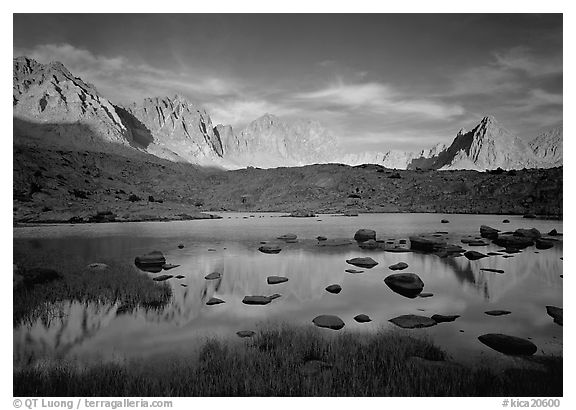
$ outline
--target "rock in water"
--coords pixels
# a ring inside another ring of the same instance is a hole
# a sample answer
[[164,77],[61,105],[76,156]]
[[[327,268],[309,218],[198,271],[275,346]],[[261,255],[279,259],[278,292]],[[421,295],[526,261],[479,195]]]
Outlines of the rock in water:
[[438,323],[448,322],[452,322],[456,320],[456,319],[460,317],[460,315],[445,315],[435,314],[430,318]]
[[503,270],[488,268],[482,268],[479,270],[484,271],[485,271],[497,273],[501,274],[505,272]]
[[473,251],[468,251],[464,253],[464,256],[470,260],[477,260],[488,256],[479,252]]
[[272,254],[278,254],[281,250],[281,248],[279,246],[275,245],[264,245],[260,247],[259,246],[258,250],[263,253]]
[[183,244],[179,244],[178,247],[179,249],[183,249],[184,247],[184,245]]
[[376,238],[376,233],[374,230],[366,229],[360,229],[355,233],[354,238],[357,242],[364,242],[370,240],[370,239],[375,240]]
[[537,346],[528,340],[513,336],[501,334],[485,334],[478,337],[479,341],[491,348],[499,352],[509,355],[533,355],[537,350]]
[[544,250],[552,248],[554,245],[555,244],[551,241],[549,241],[541,239],[536,239],[535,245],[537,249]]
[[334,285],[330,285],[324,289],[330,293],[335,294],[336,294],[340,293],[342,289],[340,285],[336,284],[332,284]]
[[492,310],[490,311],[486,311],[485,314],[492,316],[499,316],[511,314],[511,312],[510,311],[502,310]]
[[296,210],[292,212],[291,212],[290,216],[293,217],[316,217],[316,215],[314,212],[306,210]]
[[208,280],[216,280],[221,278],[222,274],[219,272],[213,272],[205,276],[205,279]]
[[437,240],[433,240],[419,236],[409,236],[410,244],[410,249],[425,252],[434,252],[436,248],[443,245],[443,243]]
[[556,229],[552,229],[548,234],[550,236],[557,236],[558,234],[558,233]]
[[563,308],[561,308],[553,306],[546,306],[546,310],[548,314],[549,315],[553,318],[555,323],[560,324],[558,325],[563,326]]
[[267,279],[267,283],[270,284],[278,284],[283,283],[288,281],[288,278],[281,276],[269,276]]
[[210,306],[225,303],[225,301],[218,298],[212,297],[207,301],[206,305],[208,305]]
[[364,271],[352,269],[346,269],[345,272],[353,274],[359,274],[364,272]]
[[284,240],[295,240],[297,239],[297,235],[292,233],[287,233],[289,234],[285,234],[278,237],[277,239]]
[[357,257],[359,258],[355,258],[348,260],[346,260],[347,263],[352,265],[365,268],[370,269],[377,265],[378,263],[371,258],[369,257]]
[[242,301],[242,303],[249,305],[264,305],[269,304],[272,300],[270,297],[266,296],[245,296]]
[[255,334],[255,332],[250,330],[244,330],[236,332],[237,335],[242,338],[246,338],[253,337]]
[[442,219],[441,222],[441,223],[445,224],[450,222],[450,221],[446,219]]
[[436,321],[428,317],[421,316],[409,314],[410,315],[404,315],[388,320],[397,326],[408,329],[422,328],[434,326],[438,323]]
[[518,236],[512,235],[500,235],[495,239],[493,241],[494,244],[507,248],[523,249],[530,246],[534,244],[533,240],[527,237]]
[[364,314],[360,314],[356,316],[353,319],[359,323],[364,323],[371,322],[371,321],[370,317]]
[[489,239],[496,239],[498,236],[499,232],[500,231],[496,229],[485,225],[481,225],[480,229],[480,233],[481,237]]
[[135,259],[135,264],[139,269],[156,273],[161,271],[164,264],[166,264],[166,260],[162,252],[158,251],[153,251],[147,254],[138,256]]
[[372,250],[377,249],[379,248],[379,244],[377,241],[370,239],[368,240],[363,242],[359,242],[358,245],[360,248],[368,250]]
[[179,265],[169,264],[165,264],[162,266],[163,270],[168,270],[181,266]]
[[422,298],[426,298],[433,297],[433,293],[423,293],[425,292],[418,294],[418,297]]
[[318,327],[327,328],[335,330],[340,330],[345,326],[344,322],[338,317],[333,315],[320,315],[313,319],[313,323]]
[[387,286],[395,292],[403,296],[410,298],[414,298],[419,295],[422,291],[424,287],[424,283],[419,276],[413,273],[400,273],[390,275],[383,280]]
[[510,223],[510,220],[506,219],[505,219],[501,222],[504,223]]
[[317,236],[316,240],[317,239],[319,241],[325,241],[328,239],[324,236]]
[[165,281],[169,279],[173,278],[173,275],[168,275],[164,274],[166,275],[161,275],[152,279],[155,281]]
[[515,236],[533,239],[537,239],[541,237],[541,233],[535,228],[530,228],[532,229],[518,229],[512,234]]
[[399,263],[389,266],[389,269],[394,270],[402,270],[408,268],[409,265],[404,262],[399,262]]

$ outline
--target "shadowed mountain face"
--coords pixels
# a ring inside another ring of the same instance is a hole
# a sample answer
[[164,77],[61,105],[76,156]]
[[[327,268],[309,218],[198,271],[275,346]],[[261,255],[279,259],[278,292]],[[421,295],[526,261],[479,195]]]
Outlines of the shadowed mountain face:
[[562,127],[543,133],[528,143],[509,132],[492,117],[486,117],[470,131],[460,131],[450,146],[437,145],[430,149],[418,152],[386,151],[381,152],[343,153],[336,137],[316,121],[300,120],[285,121],[273,115],[267,114],[253,121],[242,130],[236,131],[229,125],[218,125],[214,128],[207,110],[179,96],[146,99],[123,107],[116,106],[98,93],[94,86],[74,76],[60,63],[41,64],[25,56],[13,59],[13,108],[15,141],[19,144],[78,150],[114,152],[118,144],[175,162],[184,162],[203,165],[214,165],[225,168],[298,166],[330,162],[354,165],[375,164],[398,169],[467,169],[476,170],[495,169],[548,168],[562,165]]

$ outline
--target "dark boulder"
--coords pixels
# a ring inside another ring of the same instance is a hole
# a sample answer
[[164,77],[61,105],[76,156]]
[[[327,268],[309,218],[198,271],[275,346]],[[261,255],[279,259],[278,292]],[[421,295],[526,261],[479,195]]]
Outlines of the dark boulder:
[[370,239],[364,242],[359,242],[358,246],[363,249],[368,250],[374,250],[379,248],[379,243],[376,241],[372,239]]
[[317,239],[319,241],[326,241],[327,239],[326,237],[322,236],[317,236],[316,240]]
[[206,305],[210,306],[220,304],[225,303],[225,301],[218,298],[212,297],[207,301]]
[[528,340],[513,336],[501,334],[485,334],[478,337],[479,341],[489,347],[499,352],[509,355],[533,355],[537,350],[537,346]]
[[213,272],[205,276],[205,279],[208,280],[216,280],[221,278],[222,276],[223,275],[219,272]]
[[507,248],[523,249],[527,247],[532,246],[534,243],[532,239],[526,237],[511,235],[499,235],[499,237],[493,240],[493,244]]
[[535,228],[531,228],[529,229],[516,229],[518,230],[514,231],[514,234],[512,235],[520,237],[533,239],[537,239],[541,237],[541,233]]
[[258,250],[263,253],[272,254],[278,254],[281,250],[281,248],[279,246],[275,245],[264,245],[260,247],[259,246]]
[[359,274],[364,272],[364,271],[352,269],[346,269],[345,272],[353,274]]
[[410,315],[402,315],[398,317],[388,320],[392,323],[402,328],[409,329],[422,328],[434,326],[438,323],[436,321],[428,317],[421,316],[409,314]]
[[490,239],[494,239],[498,237],[499,230],[496,229],[486,225],[481,225],[480,229],[480,233],[481,237]]
[[394,270],[402,270],[408,268],[409,265],[407,263],[403,262],[399,262],[393,265],[389,266],[389,269]]
[[442,246],[443,242],[426,238],[419,236],[409,236],[410,244],[410,249],[415,250],[426,252],[434,252],[437,248]]
[[245,296],[242,301],[242,303],[249,305],[264,305],[269,304],[272,300],[270,297],[266,296]]
[[419,276],[413,273],[401,273],[390,275],[383,280],[389,288],[395,292],[403,296],[410,298],[414,298],[419,295],[422,291],[424,287],[424,283]]
[[553,242],[548,240],[536,239],[535,244],[536,248],[540,250],[544,250],[552,248],[554,245],[554,243]]
[[437,322],[437,323],[452,322],[456,320],[456,319],[460,317],[460,315],[445,315],[435,314],[431,316],[431,319]]
[[446,219],[443,219],[442,218],[441,223],[446,224],[444,223],[449,223],[450,221]]
[[356,266],[370,269],[377,265],[378,263],[371,258],[369,257],[357,257],[359,258],[355,258],[345,261],[349,264]]
[[338,330],[342,329],[345,325],[343,321],[339,317],[332,315],[320,315],[313,319],[313,323],[318,327],[327,328],[334,330]]
[[501,274],[504,273],[504,270],[495,269],[489,268],[480,268],[481,271],[485,271],[490,272],[497,273]]
[[473,251],[468,251],[464,253],[464,256],[470,260],[478,260],[482,258],[488,257],[488,256],[479,252]]
[[342,289],[340,285],[336,284],[332,284],[334,285],[330,285],[324,289],[326,290],[326,291],[333,294],[337,294],[341,292]]
[[277,238],[278,239],[288,241],[295,240],[297,239],[297,235],[292,233],[288,233],[283,235],[282,235]]
[[355,233],[354,238],[357,242],[364,242],[370,240],[370,239],[375,240],[376,238],[376,233],[374,230],[368,229],[360,229]]
[[557,236],[558,234],[558,233],[556,229],[552,229],[548,234],[550,236]]
[[355,315],[354,320],[359,323],[364,323],[371,322],[371,321],[370,317],[364,314],[360,314],[356,316]]
[[548,315],[552,317],[555,323],[560,324],[558,325],[563,326],[563,308],[561,308],[553,306],[546,306],[546,310],[548,314]]
[[278,284],[283,283],[288,281],[288,278],[281,276],[269,276],[267,279],[267,283],[270,284]]
[[153,251],[149,253],[135,257],[135,264],[139,269],[151,272],[156,273],[161,271],[164,264],[166,264],[166,260],[162,252],[158,251]]
[[169,264],[165,264],[162,266],[163,270],[168,270],[173,269],[180,266],[180,265]]
[[510,311],[502,310],[492,310],[490,311],[486,311],[485,314],[492,316],[501,316],[511,314],[511,312]]

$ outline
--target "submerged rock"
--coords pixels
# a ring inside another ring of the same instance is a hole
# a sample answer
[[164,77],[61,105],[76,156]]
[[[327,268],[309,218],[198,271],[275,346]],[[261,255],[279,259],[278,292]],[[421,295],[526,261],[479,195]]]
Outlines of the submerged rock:
[[355,315],[354,320],[359,323],[364,323],[371,322],[371,321],[370,317],[364,314],[360,314],[356,316]]
[[410,298],[414,298],[420,294],[424,288],[424,284],[420,277],[413,273],[401,273],[390,275],[383,280],[389,288],[395,292],[403,296]]
[[511,312],[510,311],[502,310],[492,310],[490,311],[486,311],[485,314],[492,316],[499,316],[511,314]]
[[409,314],[410,315],[402,315],[395,318],[388,320],[398,326],[402,328],[410,329],[430,327],[436,325],[437,323],[436,321],[428,317],[421,316]]
[[173,278],[173,275],[169,275],[165,274],[166,275],[161,275],[152,279],[155,281],[165,281],[169,279]]
[[358,258],[353,258],[345,261],[347,262],[347,263],[352,265],[365,268],[370,269],[377,265],[378,263],[371,258],[369,257],[356,257]]
[[423,293],[425,292],[418,294],[418,297],[423,298],[428,298],[433,296],[433,293]]
[[281,248],[279,246],[275,245],[264,245],[260,247],[259,246],[258,250],[263,253],[272,254],[278,254],[281,250]]
[[431,319],[437,322],[437,323],[452,322],[456,320],[456,319],[460,317],[460,315],[445,315],[435,314],[431,316]]
[[359,274],[364,272],[364,271],[352,269],[346,269],[345,272],[353,274]]
[[478,337],[479,341],[489,347],[499,352],[509,355],[533,355],[537,350],[537,346],[528,340],[513,336],[501,334],[496,334],[485,334]]
[[205,276],[205,279],[208,280],[216,280],[221,278],[222,276],[223,275],[219,272],[213,272]]
[[278,284],[283,283],[288,281],[288,278],[281,276],[269,276],[267,279],[267,283],[270,284]]
[[409,236],[410,244],[410,249],[426,252],[434,252],[435,248],[443,243],[437,241],[426,238],[419,236]]
[[393,265],[389,266],[389,269],[394,270],[402,270],[408,268],[409,265],[407,263],[403,262],[399,262]]
[[558,325],[563,326],[563,308],[552,306],[548,305],[550,306],[546,306],[546,310],[548,314],[548,315],[552,317],[555,323],[560,324]]
[[464,256],[470,260],[478,260],[482,258],[488,257],[488,256],[479,252],[473,251],[468,251],[464,253]]
[[334,285],[330,285],[324,289],[326,290],[326,291],[333,294],[337,294],[341,292],[342,289],[340,285],[336,284],[332,284]]
[[237,335],[242,338],[246,338],[253,337],[255,334],[255,332],[250,330],[244,330],[236,332]]
[[269,304],[272,300],[273,299],[267,296],[245,296],[242,301],[242,303],[250,305],[264,305]]
[[169,264],[165,264],[162,266],[163,270],[168,270],[181,266],[179,265]]
[[313,323],[318,327],[327,328],[335,330],[340,330],[345,326],[344,322],[337,316],[331,315],[320,315],[313,319]]
[[376,233],[374,230],[368,229],[360,229],[355,233],[354,238],[357,242],[364,242],[370,240],[370,239],[375,240],[376,238]]
[[295,240],[297,239],[297,235],[292,233],[287,233],[289,234],[285,234],[278,237],[277,239],[284,240]]
[[207,302],[207,303],[205,304],[210,306],[225,303],[225,301],[215,297],[211,297]]

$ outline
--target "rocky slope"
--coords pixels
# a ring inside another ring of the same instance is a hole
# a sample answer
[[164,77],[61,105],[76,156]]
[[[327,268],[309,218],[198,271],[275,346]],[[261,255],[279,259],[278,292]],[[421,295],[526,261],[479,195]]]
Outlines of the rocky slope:
[[128,146],[132,138],[131,132],[123,123],[112,104],[98,93],[94,86],[74,76],[60,63],[41,64],[27,57],[18,57],[13,60],[13,101],[14,135],[15,140],[26,141],[32,144],[80,149],[91,148],[104,148],[108,142]]
[[215,134],[209,114],[201,107],[191,103],[181,96],[176,95],[172,98],[147,98],[143,101],[119,108],[120,115],[133,131],[135,142],[148,152],[159,157],[173,160],[201,164],[215,164],[222,158],[223,150],[220,138]]
[[563,160],[563,146],[562,142],[563,136],[563,128],[562,126],[554,128],[535,137],[529,144],[536,157],[554,166],[562,166]]
[[442,212],[514,214],[533,213],[551,215],[562,215],[562,168],[540,169],[498,173],[470,171],[392,171],[377,165],[350,166],[333,164],[271,169],[241,169],[233,171],[212,170],[190,164],[173,162],[144,154],[133,158],[107,153],[51,150],[25,146],[14,146],[13,201],[15,222],[105,222],[111,219],[119,221],[187,219],[209,217],[203,211],[235,210],[240,211],[277,211],[288,212],[305,207],[315,212],[342,212],[349,210],[364,212]]
[[281,166],[296,166],[317,163],[324,163],[332,161],[336,158],[339,151],[336,139],[319,123],[315,121],[305,120],[284,121],[274,115],[266,114],[253,121],[236,134],[230,126],[217,125],[216,130],[222,141],[224,157],[229,162],[238,166],[276,167]]

